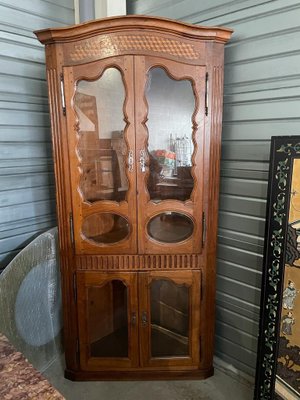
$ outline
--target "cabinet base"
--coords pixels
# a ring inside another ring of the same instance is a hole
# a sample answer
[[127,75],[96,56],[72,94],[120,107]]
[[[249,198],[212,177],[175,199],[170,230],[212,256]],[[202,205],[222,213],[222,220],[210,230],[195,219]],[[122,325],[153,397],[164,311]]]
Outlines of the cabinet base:
[[74,381],[95,381],[132,380],[132,381],[137,380],[198,380],[205,379],[213,375],[214,371],[214,367],[204,370],[197,370],[181,371],[177,370],[171,371],[162,370],[148,371],[150,370],[144,371],[143,370],[137,371],[76,371],[65,369],[65,378]]

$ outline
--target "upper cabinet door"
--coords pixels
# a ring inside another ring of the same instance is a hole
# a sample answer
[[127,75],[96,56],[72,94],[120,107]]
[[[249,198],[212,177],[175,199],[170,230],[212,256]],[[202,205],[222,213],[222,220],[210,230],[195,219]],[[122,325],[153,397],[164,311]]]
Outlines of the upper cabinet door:
[[205,67],[188,65],[154,57],[147,57],[135,56],[136,81],[135,90],[136,138],[138,200],[139,240],[139,253],[201,253],[202,247],[203,177],[204,122],[205,112]]
[[76,254],[96,254],[100,252],[106,254],[137,253],[136,216],[136,171],[134,163],[135,145],[134,123],[133,56],[110,58],[85,65],[64,68],[65,99],[67,107],[68,140],[72,199],[75,248]]

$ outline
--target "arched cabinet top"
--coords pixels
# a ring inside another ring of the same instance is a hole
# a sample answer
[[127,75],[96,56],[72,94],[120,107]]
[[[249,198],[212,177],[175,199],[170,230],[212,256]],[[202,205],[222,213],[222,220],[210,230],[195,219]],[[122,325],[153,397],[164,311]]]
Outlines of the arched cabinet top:
[[[60,47],[59,57],[63,57],[63,65],[69,66],[83,64],[111,57],[127,55],[141,55],[156,56],[196,65],[204,65],[214,58],[222,57],[224,45],[229,39],[232,33],[231,29],[216,27],[203,27],[176,21],[169,19],[137,15],[132,15],[95,20],[81,24],[67,27],[42,30],[34,32],[40,41],[47,46],[51,54],[50,48]],[[49,69],[51,60],[46,63]],[[218,65],[224,61],[218,61]],[[212,46],[217,48],[213,51]],[[210,52],[207,47],[211,47]]]
[[232,29],[220,27],[207,27],[190,24],[172,20],[171,19],[140,15],[130,15],[126,16],[122,16],[105,18],[91,21],[66,27],[43,29],[34,32],[42,44],[64,43],[86,39],[94,36],[122,32],[122,33],[129,32],[133,30],[139,30],[169,34],[186,38],[217,42],[225,44],[230,38],[233,31]]

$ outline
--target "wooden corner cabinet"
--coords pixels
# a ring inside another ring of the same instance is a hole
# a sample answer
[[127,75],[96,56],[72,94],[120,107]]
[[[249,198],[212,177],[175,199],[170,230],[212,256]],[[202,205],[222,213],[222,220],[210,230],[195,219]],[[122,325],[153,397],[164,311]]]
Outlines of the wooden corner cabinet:
[[55,166],[57,205],[60,244],[66,364],[66,377],[76,380],[205,378],[213,373],[215,270],[222,110],[224,45],[232,34],[231,29],[202,27],[154,17],[128,16],[103,19],[69,27],[42,30],[34,33],[45,46]]

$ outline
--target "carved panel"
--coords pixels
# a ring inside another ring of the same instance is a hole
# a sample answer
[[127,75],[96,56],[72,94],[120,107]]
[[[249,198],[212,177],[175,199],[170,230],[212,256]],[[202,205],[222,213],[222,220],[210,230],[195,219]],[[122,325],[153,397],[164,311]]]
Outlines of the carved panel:
[[[209,187],[209,197],[211,201],[217,201],[218,197],[219,185],[219,168],[221,153],[221,144],[222,119],[223,99],[223,78],[224,74],[222,66],[215,66],[213,69],[212,84],[213,82],[212,94],[212,105],[211,109],[214,111],[211,114],[211,144],[210,155],[211,165],[210,169],[211,173],[210,180],[211,178],[211,183]],[[215,217],[215,213],[212,213],[211,218]]]
[[196,254],[164,255],[126,255],[78,256],[76,259],[76,267],[80,270],[131,270],[135,271],[142,270],[152,270],[163,269],[167,270],[172,269],[198,269],[202,267],[203,260],[201,255]]
[[131,52],[138,54],[145,53],[164,54],[173,56],[188,60],[197,60],[199,57],[199,52],[195,49],[194,45],[181,40],[181,41],[160,36],[144,35],[135,35],[105,35],[95,38],[90,38],[78,44],[73,45],[68,56],[71,62],[85,62],[97,59],[114,56]]
[[71,230],[66,229],[66,221],[69,221],[68,214],[67,198],[64,191],[65,185],[64,181],[65,177],[62,171],[66,171],[64,163],[65,156],[63,154],[63,150],[62,135],[60,135],[62,128],[59,116],[59,111],[62,110],[62,106],[60,102],[60,91],[57,69],[48,69],[47,74],[49,89],[50,115],[51,121],[51,126],[53,145],[53,151],[56,162],[54,163],[56,183],[57,192],[56,195],[56,202],[58,217],[60,221],[59,230],[60,250],[67,252],[70,247],[70,239],[67,233]]

